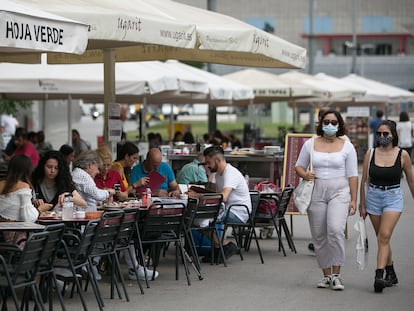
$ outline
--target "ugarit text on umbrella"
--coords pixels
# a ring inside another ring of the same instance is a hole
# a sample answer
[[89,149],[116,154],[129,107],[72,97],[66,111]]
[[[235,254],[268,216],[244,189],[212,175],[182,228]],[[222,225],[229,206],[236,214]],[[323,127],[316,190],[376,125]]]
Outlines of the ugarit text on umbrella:
[[63,45],[63,29],[48,26],[36,25],[31,25],[24,23],[10,22],[6,21],[6,38],[17,39],[15,40],[33,41],[57,44],[58,45]]

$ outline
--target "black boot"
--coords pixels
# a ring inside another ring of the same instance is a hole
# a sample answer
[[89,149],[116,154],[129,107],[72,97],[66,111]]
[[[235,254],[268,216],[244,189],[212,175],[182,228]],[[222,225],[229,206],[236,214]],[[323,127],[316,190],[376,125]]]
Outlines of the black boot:
[[389,287],[390,286],[398,284],[398,279],[394,270],[393,264],[390,265],[385,267],[386,274],[385,275],[385,280],[389,283]]
[[375,276],[374,289],[376,293],[381,293],[385,287],[387,287],[391,286],[389,282],[384,279],[384,269],[376,269],[375,274]]

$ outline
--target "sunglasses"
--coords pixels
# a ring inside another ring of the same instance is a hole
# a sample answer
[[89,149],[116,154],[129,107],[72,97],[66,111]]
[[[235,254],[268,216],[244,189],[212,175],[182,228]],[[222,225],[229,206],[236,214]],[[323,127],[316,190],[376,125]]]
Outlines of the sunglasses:
[[333,120],[325,119],[322,121],[323,125],[327,125],[332,124],[334,126],[338,125],[338,120]]
[[389,132],[383,132],[377,131],[376,134],[378,136],[388,137],[388,136],[392,134]]

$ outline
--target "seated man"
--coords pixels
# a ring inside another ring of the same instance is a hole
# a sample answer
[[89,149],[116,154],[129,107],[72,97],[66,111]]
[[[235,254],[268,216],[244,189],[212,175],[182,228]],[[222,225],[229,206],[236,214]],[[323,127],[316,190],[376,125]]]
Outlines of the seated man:
[[[251,213],[251,202],[249,190],[246,182],[243,176],[238,169],[226,162],[223,149],[219,146],[212,146],[204,150],[205,163],[211,172],[215,173],[216,185],[217,192],[222,194],[225,207],[224,211],[219,216],[218,221],[223,221],[228,207],[235,204],[246,205]],[[245,208],[241,206],[233,206],[229,213],[228,221],[234,223],[247,223],[249,216]],[[223,245],[226,257],[227,258],[238,252],[237,246],[233,243],[228,241],[224,241]],[[214,247],[218,247],[217,237],[213,237],[213,243]],[[197,196],[198,194],[193,193],[190,191],[189,196]]]
[[180,192],[179,187],[175,179],[174,173],[170,166],[166,163],[162,161],[162,155],[161,151],[157,148],[151,148],[148,153],[146,159],[141,163],[133,167],[131,174],[130,180],[130,184],[133,184],[142,178],[148,176],[151,172],[155,170],[161,175],[165,177],[165,180],[159,187],[156,191],[153,191],[152,195],[157,196],[169,196],[180,197]]
[[204,183],[208,182],[206,171],[204,166],[205,162],[204,156],[201,152],[197,156],[197,158],[183,166],[177,175],[177,181],[179,184],[183,184],[187,185],[191,183],[197,183],[199,182]]

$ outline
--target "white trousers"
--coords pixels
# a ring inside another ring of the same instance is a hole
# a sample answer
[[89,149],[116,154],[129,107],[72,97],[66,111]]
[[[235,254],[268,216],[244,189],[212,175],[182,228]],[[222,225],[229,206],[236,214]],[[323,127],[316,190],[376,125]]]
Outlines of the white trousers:
[[307,212],[313,241],[318,264],[321,269],[331,268],[333,266],[343,266],[345,262],[345,231],[349,209],[349,205],[351,198],[348,178],[340,178],[332,180],[315,179],[315,183],[310,206]]

